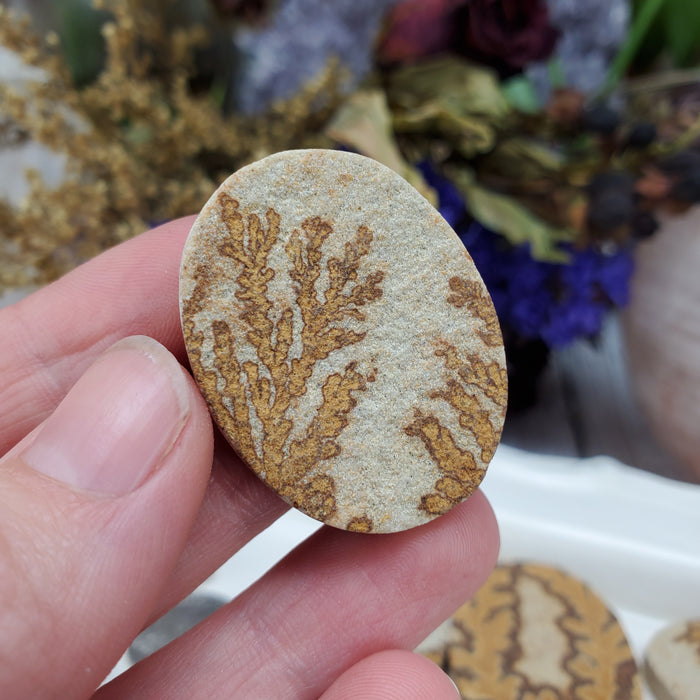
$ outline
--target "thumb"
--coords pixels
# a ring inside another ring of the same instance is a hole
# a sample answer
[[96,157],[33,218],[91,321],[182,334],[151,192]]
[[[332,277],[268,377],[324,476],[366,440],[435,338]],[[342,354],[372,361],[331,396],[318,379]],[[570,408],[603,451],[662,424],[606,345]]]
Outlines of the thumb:
[[0,460],[0,697],[58,698],[90,696],[141,628],[181,552],[206,488],[213,450],[211,424],[203,401],[190,378],[166,349],[150,338],[132,337],[115,344],[88,369],[48,419]]

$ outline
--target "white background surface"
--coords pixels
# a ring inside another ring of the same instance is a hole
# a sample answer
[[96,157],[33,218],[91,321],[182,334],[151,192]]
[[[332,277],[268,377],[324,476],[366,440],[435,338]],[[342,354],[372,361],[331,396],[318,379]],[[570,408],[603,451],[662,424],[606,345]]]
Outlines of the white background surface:
[[[658,630],[677,619],[700,616],[700,486],[685,484],[627,467],[610,458],[599,457],[586,460],[538,455],[501,445],[488,471],[483,487],[494,508],[501,532],[501,562],[532,561],[558,566],[588,583],[618,615],[640,666],[647,643]],[[292,548],[319,527],[318,523],[293,510],[246,546],[201,586],[201,590],[233,597],[251,584]],[[123,661],[114,672],[126,668]]]
[[502,538],[501,557],[502,561],[529,560],[552,564],[587,582],[618,615],[640,666],[647,643],[658,630],[677,619],[700,616],[700,486],[681,483],[636,470],[604,456],[584,460],[542,456],[501,446],[487,474],[484,489],[496,511]]

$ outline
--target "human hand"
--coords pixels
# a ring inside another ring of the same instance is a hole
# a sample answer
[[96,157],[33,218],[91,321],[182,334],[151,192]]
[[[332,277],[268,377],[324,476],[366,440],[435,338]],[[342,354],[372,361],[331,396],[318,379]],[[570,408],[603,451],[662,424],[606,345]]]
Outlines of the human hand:
[[3,343],[0,349],[0,470],[0,697],[10,700],[32,698],[181,698],[458,698],[448,678],[434,664],[409,651],[477,589],[495,564],[498,536],[492,512],[479,492],[444,516],[413,530],[387,535],[362,535],[324,527],[249,589],[185,635],[103,687],[95,690],[140,630],[181,600],[244,544],[283,513],[287,506],[243,465],[219,435],[215,439],[207,409],[192,379],[177,362],[186,360],[177,306],[179,259],[192,219],[172,222],[109,251],[50,286],[0,312]]

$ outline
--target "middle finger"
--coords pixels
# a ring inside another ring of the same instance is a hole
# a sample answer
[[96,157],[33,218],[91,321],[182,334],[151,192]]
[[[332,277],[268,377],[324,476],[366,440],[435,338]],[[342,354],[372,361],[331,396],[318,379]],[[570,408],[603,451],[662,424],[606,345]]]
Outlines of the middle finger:
[[190,593],[213,573],[243,546],[283,514],[290,507],[279,496],[264,484],[240,459],[227,444],[219,433],[215,439],[215,453],[211,476],[204,500],[181,557],[149,619],[149,625]]

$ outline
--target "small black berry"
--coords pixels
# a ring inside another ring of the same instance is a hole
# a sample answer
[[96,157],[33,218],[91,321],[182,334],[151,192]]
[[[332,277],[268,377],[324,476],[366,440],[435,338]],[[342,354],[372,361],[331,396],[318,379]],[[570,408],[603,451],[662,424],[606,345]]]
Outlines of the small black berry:
[[593,176],[587,187],[588,195],[592,198],[612,190],[620,192],[631,196],[634,190],[635,182],[633,177],[629,172],[621,170],[609,170],[597,173]]
[[700,203],[700,165],[691,168],[683,175],[679,181],[674,184],[670,194],[672,198],[680,202],[691,204]]
[[657,220],[651,212],[641,210],[637,210],[634,214],[631,223],[632,233],[635,238],[642,240],[649,238],[655,233],[659,226],[659,224]]
[[634,148],[646,148],[657,138],[657,130],[655,125],[650,122],[638,122],[631,127],[625,142],[627,147]]
[[611,232],[631,221],[635,210],[633,195],[614,190],[610,190],[599,194],[589,200],[587,221],[592,230],[601,233]]
[[582,126],[584,130],[603,135],[609,135],[615,132],[620,124],[620,116],[615,110],[605,105],[595,105],[585,110],[582,116]]
[[685,150],[662,159],[659,164],[659,168],[664,172],[668,174],[681,176],[693,169],[700,167],[700,152],[692,150]]

